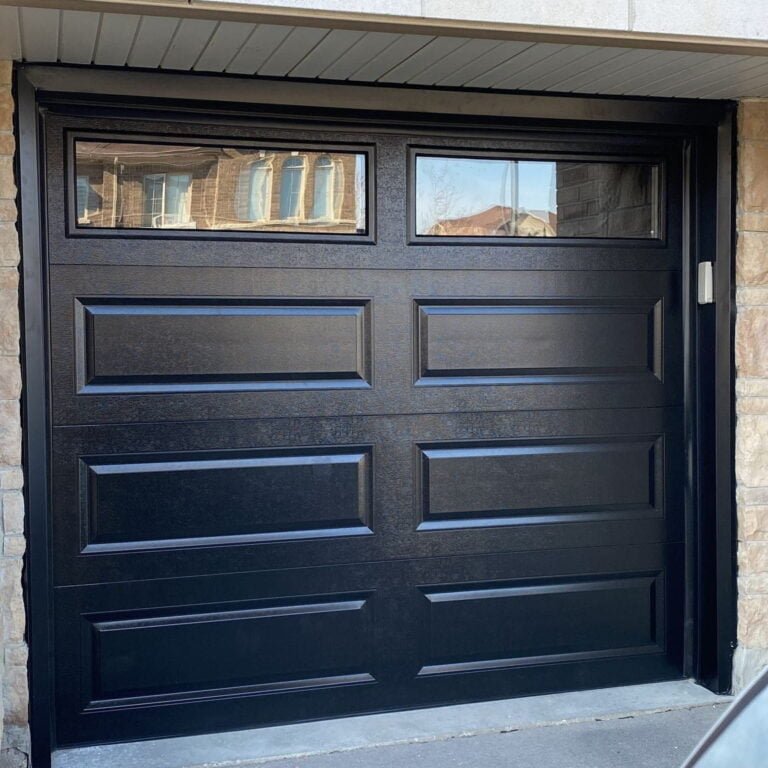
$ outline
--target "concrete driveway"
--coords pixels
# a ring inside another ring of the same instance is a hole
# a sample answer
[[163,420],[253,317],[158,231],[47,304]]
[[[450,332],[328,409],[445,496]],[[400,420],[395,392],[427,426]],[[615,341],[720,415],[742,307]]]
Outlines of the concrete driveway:
[[241,768],[266,764],[271,768],[381,768],[393,766],[439,768],[677,768],[731,701],[728,697],[718,696],[688,680],[483,702],[403,712],[394,712],[234,732],[119,744],[58,751],[54,756],[54,768]]

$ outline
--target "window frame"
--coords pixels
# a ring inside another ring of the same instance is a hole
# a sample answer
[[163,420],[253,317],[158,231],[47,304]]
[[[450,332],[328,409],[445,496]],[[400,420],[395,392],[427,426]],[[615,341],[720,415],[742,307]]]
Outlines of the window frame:
[[[307,141],[286,142],[285,138],[272,139],[267,130],[263,135],[247,139],[220,136],[159,133],[129,133],[102,131],[65,130],[65,204],[66,208],[65,233],[66,238],[150,238],[192,240],[240,240],[274,242],[285,241],[343,243],[362,245],[376,245],[376,160],[374,144],[363,142],[345,143],[341,142]],[[77,141],[102,141],[116,143],[145,143],[155,145],[224,147],[238,149],[262,149],[286,152],[301,152],[327,154],[339,153],[362,156],[365,173],[365,231],[360,233],[298,232],[280,232],[245,229],[241,230],[219,229],[121,228],[82,226],[77,223],[76,179],[77,175],[76,146]]]
[[[665,158],[657,154],[567,153],[527,150],[504,151],[467,148],[408,145],[406,194],[407,216],[407,245],[417,245],[513,247],[592,246],[597,247],[638,246],[663,249],[667,247],[667,175]],[[657,222],[658,236],[645,238],[633,237],[533,237],[460,235],[422,235],[417,233],[417,214],[416,210],[417,190],[416,166],[418,157],[432,157],[466,159],[482,159],[533,162],[537,161],[550,162],[557,161],[591,163],[635,163],[655,166],[658,170],[655,181],[655,207]]]

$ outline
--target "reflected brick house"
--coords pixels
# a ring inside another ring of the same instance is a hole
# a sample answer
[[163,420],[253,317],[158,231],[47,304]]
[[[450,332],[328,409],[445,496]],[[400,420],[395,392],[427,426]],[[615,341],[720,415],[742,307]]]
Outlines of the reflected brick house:
[[553,164],[553,187],[550,192],[556,202],[554,210],[529,210],[521,206],[513,215],[514,206],[494,205],[473,214],[438,219],[425,233],[434,236],[487,236],[548,237],[611,237],[640,238],[659,235],[658,209],[658,180],[655,167],[631,164],[559,161]]
[[435,223],[428,231],[429,235],[458,236],[506,236],[535,237],[555,237],[557,230],[557,214],[549,211],[530,211],[518,210],[513,217],[513,209],[508,206],[495,205],[481,212],[458,218],[443,219]]
[[77,141],[77,226],[97,228],[161,228],[215,230],[306,231],[353,233],[365,226],[365,212],[355,204],[362,197],[356,191],[364,175],[364,167],[357,165],[359,156],[351,153],[262,149],[250,150],[229,147],[90,142]]

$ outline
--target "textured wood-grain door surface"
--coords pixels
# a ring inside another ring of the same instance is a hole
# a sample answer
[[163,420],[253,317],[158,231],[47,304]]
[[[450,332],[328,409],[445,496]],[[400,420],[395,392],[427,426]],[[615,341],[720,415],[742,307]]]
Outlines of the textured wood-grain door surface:
[[[679,142],[624,130],[621,135],[501,130],[453,134],[413,127],[340,126],[171,120],[118,112],[100,117],[61,112],[45,120],[52,511],[56,734],[59,745],[135,739],[679,677],[682,673],[684,464],[682,154]],[[81,230],[68,219],[76,189],[70,149],[79,135],[108,142],[127,135],[174,142],[251,142],[256,146],[348,146],[368,156],[370,236],[340,238],[178,231]],[[413,234],[413,153],[418,150],[645,160],[658,166],[663,234],[657,239],[422,239]]]

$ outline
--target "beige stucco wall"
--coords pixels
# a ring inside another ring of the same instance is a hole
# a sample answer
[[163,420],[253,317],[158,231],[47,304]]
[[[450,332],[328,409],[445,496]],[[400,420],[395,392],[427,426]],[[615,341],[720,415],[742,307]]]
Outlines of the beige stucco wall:
[[742,101],[739,113],[737,228],[737,326],[736,330],[737,406],[736,458],[738,527],[738,582],[739,600],[738,623],[738,647],[735,654],[734,687],[738,690],[750,681],[760,669],[768,664],[768,100]]
[[25,622],[22,589],[22,560],[25,548],[21,461],[21,433],[19,400],[21,385],[19,349],[18,274],[19,251],[16,227],[16,192],[13,163],[14,149],[13,120],[13,104],[11,90],[12,68],[10,62],[0,61],[0,503],[2,510],[2,553],[0,557],[0,681],[2,687],[0,727],[2,731],[1,768],[10,768],[25,765],[28,750],[27,711],[27,653],[24,637]]
[[607,30],[623,32],[763,40],[768,39],[768,15],[761,11],[760,0],[683,0],[679,2],[664,0],[548,0],[536,3],[515,2],[495,0],[367,0],[363,3],[353,0],[233,0],[188,0],[191,7],[209,7],[221,4],[230,7],[258,6],[278,9],[330,12],[345,14],[397,16],[415,20],[441,21],[568,28],[576,30]]

